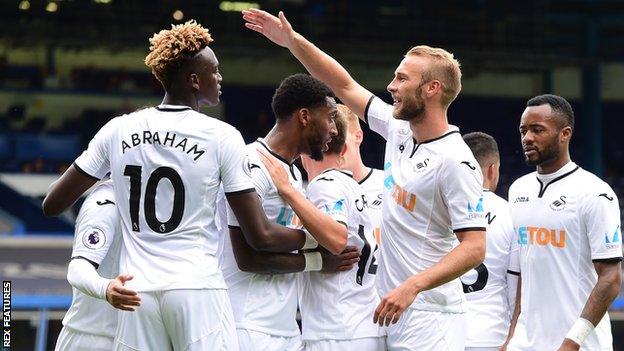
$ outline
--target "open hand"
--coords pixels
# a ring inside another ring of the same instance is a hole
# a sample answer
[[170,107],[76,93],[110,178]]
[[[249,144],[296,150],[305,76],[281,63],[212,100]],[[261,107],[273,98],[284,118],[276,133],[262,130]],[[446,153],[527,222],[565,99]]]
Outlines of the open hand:
[[402,314],[413,302],[417,294],[407,281],[406,281],[382,298],[374,313],[373,323],[377,323],[381,326],[388,326],[397,322]]
[[338,255],[334,255],[330,252],[324,248],[319,246],[318,250],[321,254],[323,261],[323,266],[321,272],[328,273],[332,273],[350,270],[353,266],[359,262],[360,252],[357,247],[353,246],[348,246]]
[[296,33],[294,31],[282,11],[278,13],[279,18],[264,11],[256,9],[242,10],[243,18],[246,22],[244,26],[250,29],[262,34],[270,40],[283,47],[289,47],[290,43],[292,43]]
[[121,274],[109,283],[106,292],[106,300],[115,308],[126,311],[134,311],[136,306],[140,306],[140,297],[136,291],[129,289],[124,286],[126,282],[133,279],[133,276],[126,274]]
[[260,149],[257,149],[261,160],[265,166],[271,178],[277,189],[279,195],[283,196],[289,191],[295,190],[292,186],[289,179],[287,172],[284,168],[282,164],[273,156],[264,150]]

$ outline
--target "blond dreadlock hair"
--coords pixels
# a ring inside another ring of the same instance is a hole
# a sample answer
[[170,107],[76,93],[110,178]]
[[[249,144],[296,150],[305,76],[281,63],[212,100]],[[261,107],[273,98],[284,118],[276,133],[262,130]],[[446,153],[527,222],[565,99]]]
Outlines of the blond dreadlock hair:
[[145,59],[145,63],[151,70],[154,75],[161,83],[166,88],[170,86],[172,76],[184,61],[192,57],[214,40],[206,29],[193,20],[186,21],[186,23],[172,26],[171,30],[162,30],[158,33],[154,34],[149,40],[150,44],[150,52]]

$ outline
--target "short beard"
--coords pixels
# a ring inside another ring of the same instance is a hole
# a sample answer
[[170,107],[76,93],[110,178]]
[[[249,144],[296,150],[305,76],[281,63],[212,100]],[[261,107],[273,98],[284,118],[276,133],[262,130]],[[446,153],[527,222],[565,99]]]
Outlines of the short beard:
[[324,156],[323,149],[325,145],[325,140],[320,132],[318,127],[316,124],[312,123],[309,137],[307,139],[309,154],[310,158],[315,161],[322,161]]
[[557,147],[557,139],[554,142],[548,145],[542,152],[538,152],[538,156],[535,160],[531,160],[527,157],[525,157],[525,162],[530,166],[538,166],[553,160],[556,160],[559,156],[559,150]]
[[416,123],[420,123],[424,118],[425,114],[425,110],[424,105],[417,106],[415,105],[411,105],[413,106],[403,107],[399,110],[395,109],[393,116],[397,119]]
[[416,123],[420,123],[424,119],[425,113],[425,105],[424,100],[420,99],[420,95],[422,94],[422,89],[423,85],[421,83],[416,90],[416,93],[413,98],[407,99],[402,99],[402,107],[399,109],[394,109],[393,116],[397,119]]

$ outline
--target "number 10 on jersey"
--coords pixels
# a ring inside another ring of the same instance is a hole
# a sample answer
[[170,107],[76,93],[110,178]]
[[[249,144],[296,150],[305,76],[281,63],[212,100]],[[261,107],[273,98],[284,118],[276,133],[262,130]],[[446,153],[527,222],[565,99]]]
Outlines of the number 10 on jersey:
[[[150,174],[145,190],[144,205],[144,212],[145,220],[148,225],[154,232],[163,233],[168,233],[176,229],[180,223],[183,217],[185,201],[185,187],[179,174],[172,168],[163,166],[156,169]],[[139,219],[140,201],[142,193],[142,166],[134,165],[127,165],[124,170],[124,175],[130,177],[130,186],[129,207],[130,217],[132,224],[132,230],[139,233],[140,229]],[[166,179],[173,185],[173,209],[170,218],[163,223],[156,217],[156,194],[159,183],[162,179]]]

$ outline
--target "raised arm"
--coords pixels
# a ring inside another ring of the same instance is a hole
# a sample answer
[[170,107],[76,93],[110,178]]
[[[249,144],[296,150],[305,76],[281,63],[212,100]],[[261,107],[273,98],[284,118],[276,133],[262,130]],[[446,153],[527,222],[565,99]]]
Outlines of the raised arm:
[[340,100],[365,122],[364,113],[369,100],[373,94],[356,82],[344,68],[334,59],[325,53],[294,30],[282,11],[278,13],[279,18],[261,10],[251,9],[243,12],[246,27],[262,34],[270,40],[279,45],[288,48],[293,55],[302,63],[311,75],[322,81],[329,86]]

